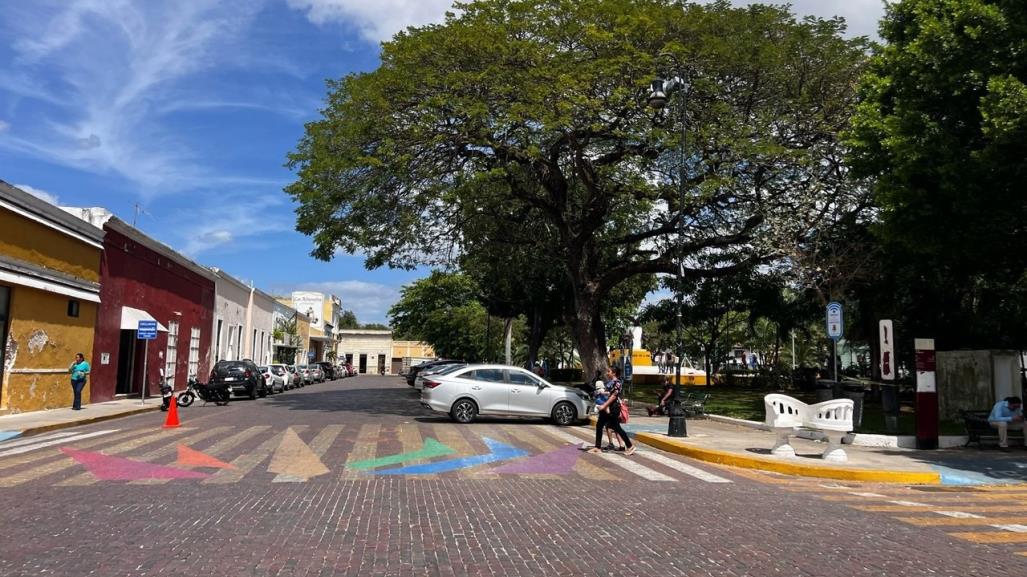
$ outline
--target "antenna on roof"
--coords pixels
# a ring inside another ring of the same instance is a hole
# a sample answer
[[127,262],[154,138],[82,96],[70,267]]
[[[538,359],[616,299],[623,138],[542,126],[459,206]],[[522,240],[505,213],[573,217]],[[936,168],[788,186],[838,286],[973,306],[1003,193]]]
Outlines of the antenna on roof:
[[138,202],[134,204],[134,214],[132,226],[136,227],[137,220],[139,215],[142,214],[149,216],[153,216],[148,212],[138,203]]

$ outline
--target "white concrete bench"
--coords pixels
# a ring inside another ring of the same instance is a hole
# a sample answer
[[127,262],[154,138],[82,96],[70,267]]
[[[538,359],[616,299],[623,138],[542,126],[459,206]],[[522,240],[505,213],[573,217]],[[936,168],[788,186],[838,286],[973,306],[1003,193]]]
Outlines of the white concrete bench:
[[834,462],[847,462],[847,456],[841,445],[841,439],[852,429],[853,401],[849,399],[837,399],[809,405],[791,397],[779,394],[770,394],[765,396],[766,417],[765,422],[777,435],[777,440],[771,452],[775,455],[785,457],[795,457],[795,450],[789,443],[789,437],[799,429],[807,429],[823,432],[828,439],[828,445],[822,456],[823,459]]

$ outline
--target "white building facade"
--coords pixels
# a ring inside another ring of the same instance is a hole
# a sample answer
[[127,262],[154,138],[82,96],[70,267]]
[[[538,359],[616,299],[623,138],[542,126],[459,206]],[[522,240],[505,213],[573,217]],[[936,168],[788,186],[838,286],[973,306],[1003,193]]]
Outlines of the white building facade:
[[391,362],[392,346],[392,332],[387,330],[347,329],[341,329],[336,332],[339,338],[338,345],[338,361],[351,363],[361,374],[392,374],[393,367]]
[[210,268],[215,276],[215,305],[212,337],[213,341],[210,351],[211,363],[221,360],[238,360],[246,358],[245,350],[246,338],[244,334],[249,324],[248,318],[251,288],[218,268]]
[[245,350],[246,356],[259,365],[266,365],[271,363],[273,358],[273,348],[274,314],[276,302],[274,298],[256,288],[250,290]]

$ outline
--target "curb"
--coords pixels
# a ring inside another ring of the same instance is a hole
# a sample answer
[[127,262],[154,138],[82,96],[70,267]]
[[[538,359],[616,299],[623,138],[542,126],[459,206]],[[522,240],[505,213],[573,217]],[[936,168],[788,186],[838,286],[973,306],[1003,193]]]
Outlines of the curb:
[[930,485],[941,484],[941,474],[934,472],[921,472],[878,470],[816,465],[773,460],[718,450],[700,448],[653,433],[639,432],[634,435],[636,440],[659,449],[703,461],[742,468],[762,470],[800,476],[841,480],[907,484],[921,484]]
[[57,430],[92,424],[159,410],[159,405],[154,405],[129,410],[124,412],[83,419],[74,421],[63,422],[24,429],[20,431],[19,437],[24,437]]

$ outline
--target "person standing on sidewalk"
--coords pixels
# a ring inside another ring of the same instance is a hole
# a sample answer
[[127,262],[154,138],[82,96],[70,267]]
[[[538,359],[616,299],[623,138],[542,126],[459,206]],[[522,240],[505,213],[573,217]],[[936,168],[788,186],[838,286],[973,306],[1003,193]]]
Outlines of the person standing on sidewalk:
[[74,398],[72,410],[81,410],[81,394],[86,382],[87,377],[90,371],[90,365],[84,358],[83,353],[77,353],[74,362],[70,365],[69,370],[71,374],[71,384]]
[[587,451],[591,453],[600,453],[602,449],[602,438],[604,429],[608,427],[616,433],[623,441],[627,448],[624,454],[628,457],[635,452],[635,448],[620,423],[620,397],[622,393],[622,385],[619,379],[619,368],[609,367],[606,372],[608,381],[605,386],[608,396],[605,402],[597,407],[597,420],[594,446]]
[[[1004,449],[1008,447],[1008,430],[1024,430],[1024,419],[1022,407],[1022,400],[1018,397],[1013,396],[997,402],[994,406],[988,418],[990,425],[994,428],[998,430],[999,438],[999,447]],[[1027,446],[1027,437],[1025,437],[1025,446]]]

